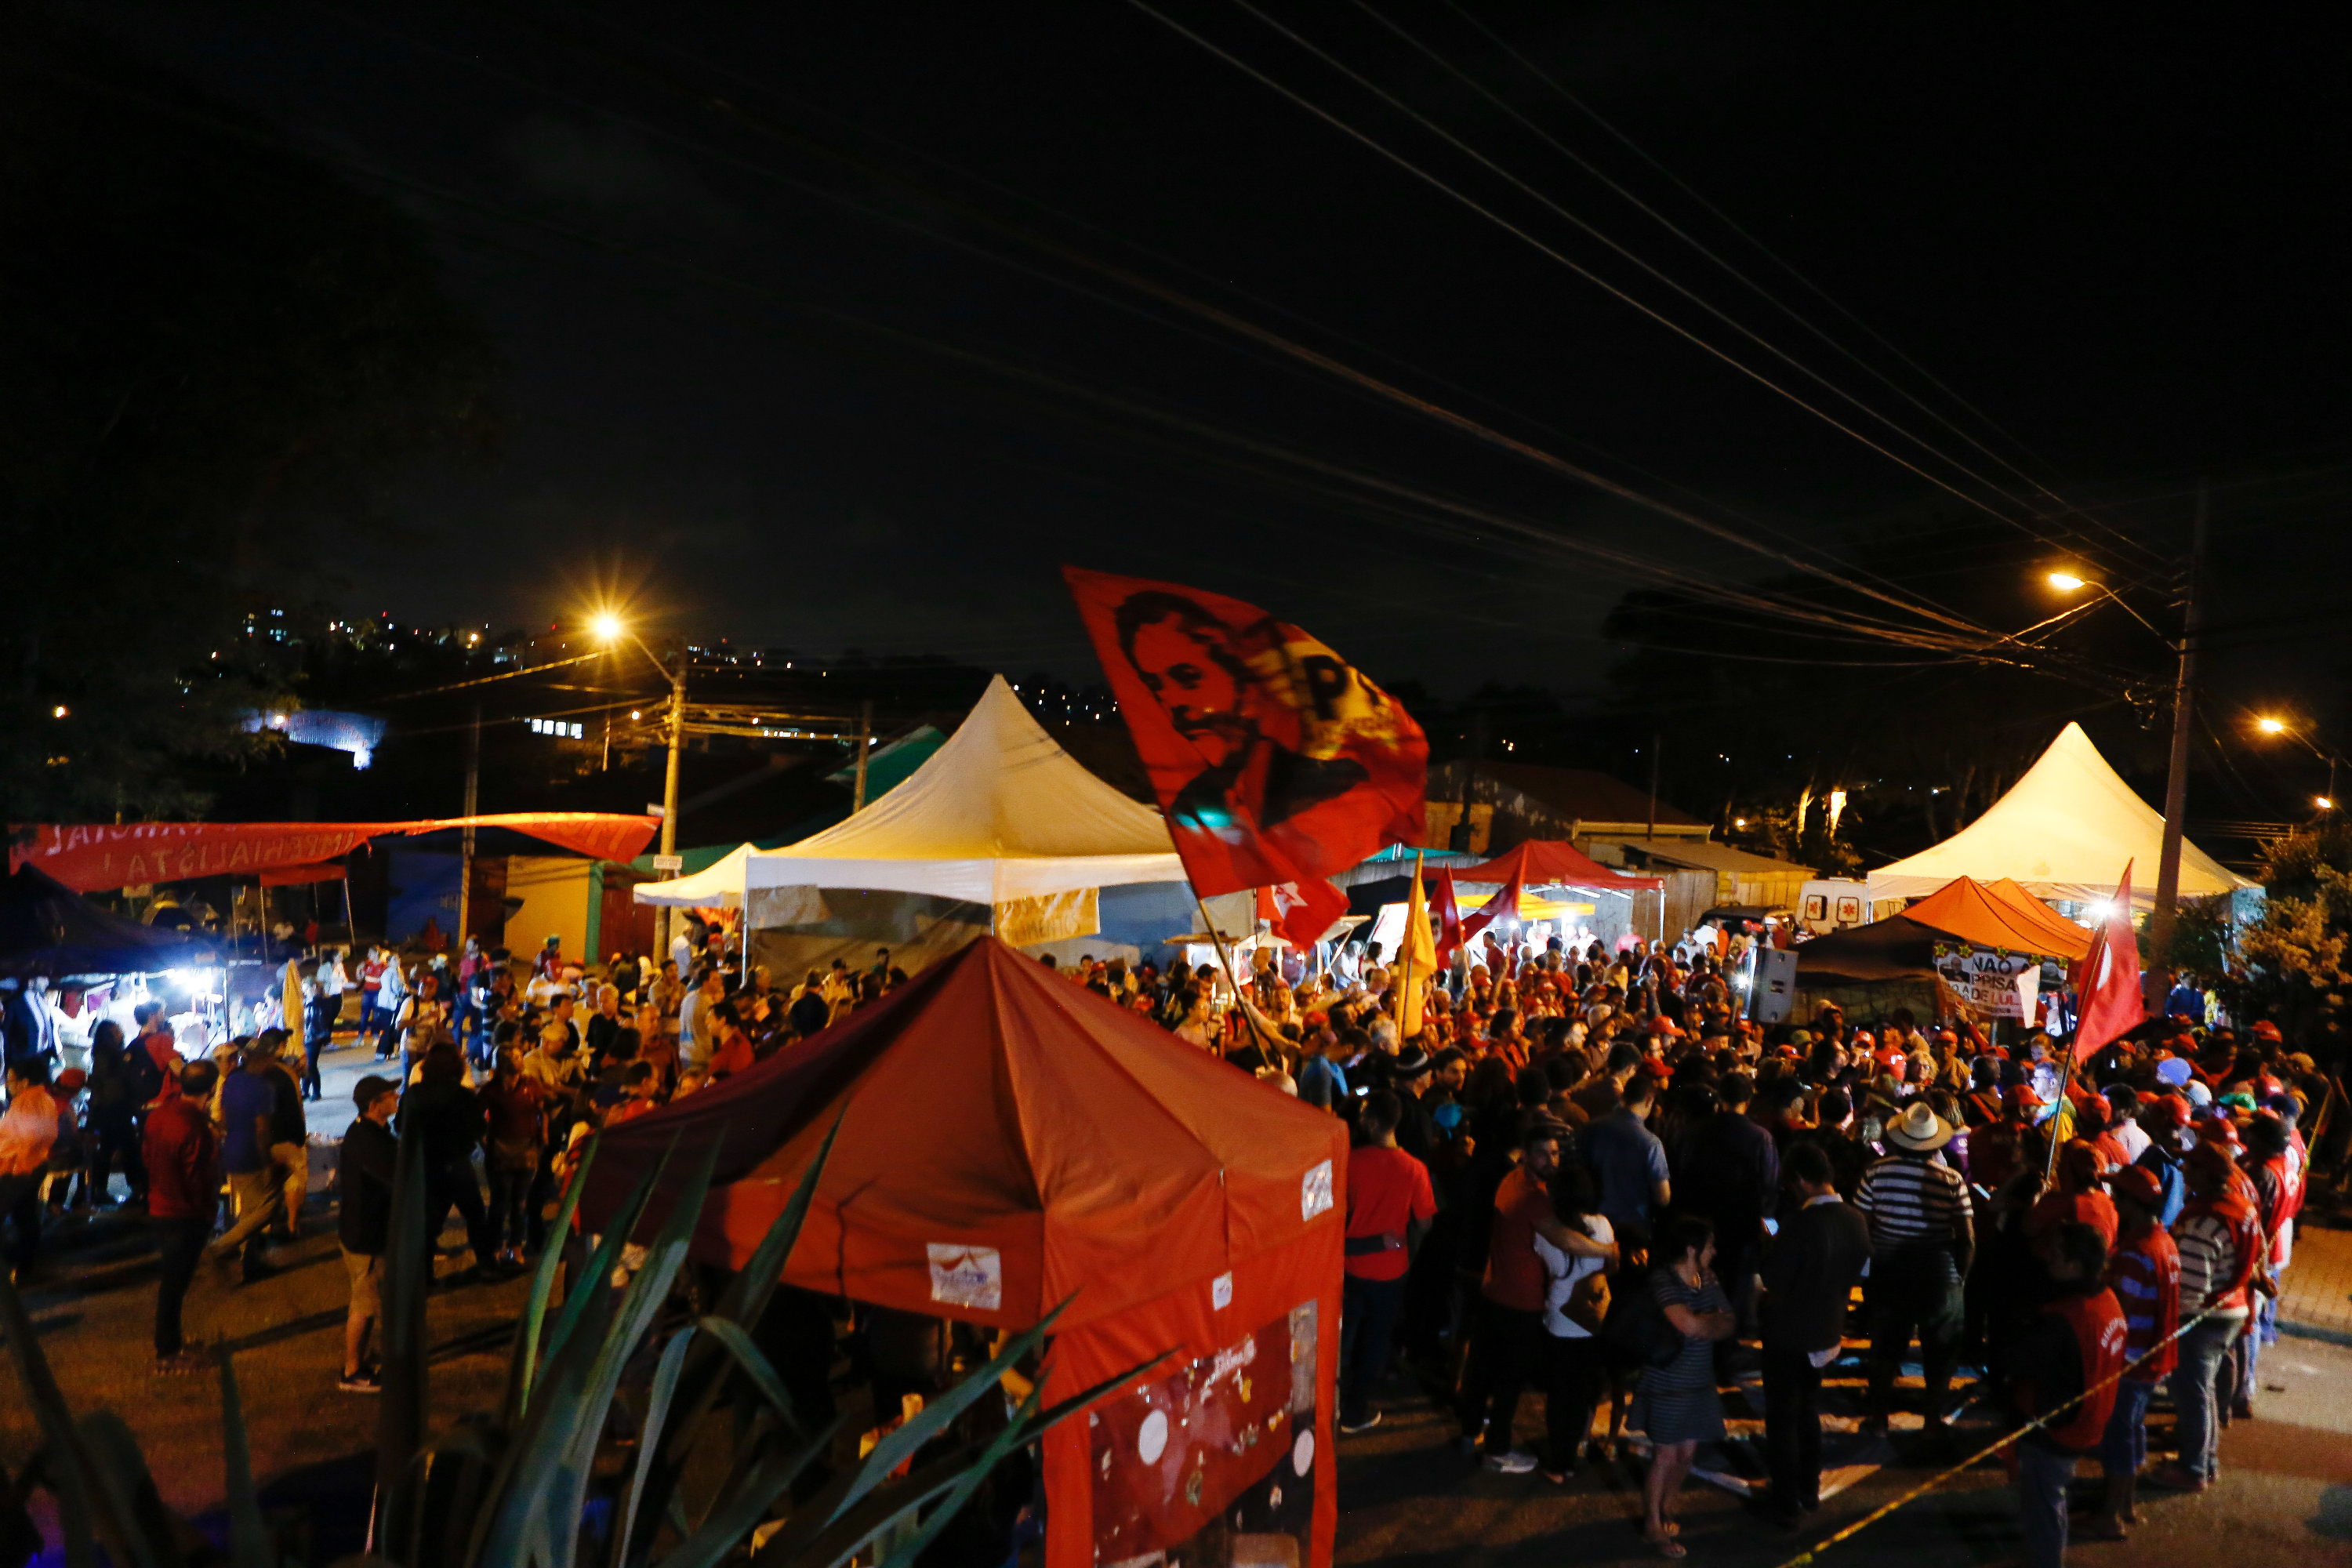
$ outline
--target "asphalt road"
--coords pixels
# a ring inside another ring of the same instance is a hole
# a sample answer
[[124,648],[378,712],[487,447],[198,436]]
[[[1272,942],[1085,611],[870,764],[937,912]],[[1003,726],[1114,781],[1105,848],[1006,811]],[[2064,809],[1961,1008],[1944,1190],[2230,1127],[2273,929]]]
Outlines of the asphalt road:
[[[1400,1376],[1381,1402],[1385,1420],[1370,1433],[1341,1438],[1339,1563],[1430,1568],[1651,1560],[1638,1531],[1640,1473],[1634,1465],[1590,1468],[1565,1487],[1486,1473],[1455,1451],[1454,1421]],[[253,1286],[234,1286],[205,1269],[188,1304],[192,1337],[234,1349],[265,1497],[310,1508],[320,1563],[354,1548],[363,1526],[376,1402],[336,1392],[345,1289],[331,1232],[326,1149],[317,1150],[307,1237],[283,1255],[284,1272]],[[2143,1524],[2128,1543],[2077,1545],[2073,1561],[2098,1568],[2352,1564],[2352,1348],[2291,1338],[2265,1354],[2259,1418],[2227,1432],[2220,1484],[2197,1499],[2142,1494]],[[54,1231],[50,1257],[25,1291],[39,1337],[69,1404],[120,1412],[141,1439],[165,1500],[217,1535],[223,1487],[218,1387],[211,1377],[155,1378],[148,1372],[154,1278],[152,1250],[140,1221],[110,1214]],[[1725,1488],[1693,1479],[1681,1513],[1691,1563],[1771,1568],[1935,1473],[1900,1428],[1889,1445],[1833,1435],[1832,1461],[1854,1461],[1855,1478],[1796,1536],[1764,1526]],[[2020,1551],[2014,1496],[1997,1465],[1968,1471],[1821,1557],[1822,1563],[1900,1563],[1906,1568],[2011,1563]],[[494,1402],[501,1390],[507,1342],[526,1286],[520,1282],[436,1290],[427,1307],[435,1430]],[[13,1372],[0,1373],[0,1464],[17,1470],[37,1443],[32,1415]],[[350,1087],[371,1065],[349,1048],[329,1059],[326,1102],[311,1109],[315,1131],[331,1138],[349,1121]],[[1518,1416],[1526,1442],[1540,1434],[1541,1402],[1530,1395]],[[1753,1427],[1738,1394],[1728,1402],[1735,1433]],[[1722,1466],[1735,1476],[1745,1461],[1735,1453]]]

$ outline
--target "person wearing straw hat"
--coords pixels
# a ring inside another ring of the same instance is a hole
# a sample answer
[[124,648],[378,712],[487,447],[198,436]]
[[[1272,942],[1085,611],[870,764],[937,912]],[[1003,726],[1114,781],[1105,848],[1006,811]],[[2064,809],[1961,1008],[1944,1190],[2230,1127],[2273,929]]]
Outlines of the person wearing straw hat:
[[1942,1409],[1957,1365],[1963,1325],[1962,1285],[1974,1247],[1972,1210],[1962,1177],[1937,1156],[1956,1131],[1923,1099],[1910,1101],[1884,1131],[1890,1152],[1865,1170],[1853,1204],[1868,1223],[1871,1240],[1870,1275],[1865,1290],[1872,1337],[1864,1433],[1884,1434],[1887,1429],[1897,1368],[1916,1332],[1919,1343],[1925,1380],[1925,1430],[1937,1442],[1948,1433]]

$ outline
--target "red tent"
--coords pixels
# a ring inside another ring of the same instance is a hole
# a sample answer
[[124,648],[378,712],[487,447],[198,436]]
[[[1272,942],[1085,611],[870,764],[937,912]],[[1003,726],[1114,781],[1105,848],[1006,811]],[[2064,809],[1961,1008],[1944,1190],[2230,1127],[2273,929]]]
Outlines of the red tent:
[[1593,860],[1566,842],[1529,840],[1480,865],[1453,869],[1455,884],[1471,883],[1506,885],[1517,883],[1524,887],[1567,886],[1618,891],[1663,890],[1663,879],[1624,876]]
[[1174,1548],[1203,1532],[1290,1536],[1293,1561],[1328,1564],[1336,1510],[1331,1431],[1338,1345],[1347,1138],[1345,1124],[1252,1079],[986,937],[825,1034],[606,1134],[582,1201],[592,1231],[677,1137],[686,1150],[720,1149],[717,1182],[694,1247],[698,1261],[733,1268],[748,1262],[836,1117],[842,1127],[784,1280],[887,1307],[1020,1329],[1066,1300],[1047,1371],[1047,1399],[1058,1399],[1172,1348],[1172,1362],[1046,1437],[1049,1566],[1080,1568]]
[[1961,876],[1925,899],[1914,900],[1904,910],[1901,917],[1976,945],[2074,962],[2091,946],[2095,932],[2056,913],[2008,878],[1986,884]]

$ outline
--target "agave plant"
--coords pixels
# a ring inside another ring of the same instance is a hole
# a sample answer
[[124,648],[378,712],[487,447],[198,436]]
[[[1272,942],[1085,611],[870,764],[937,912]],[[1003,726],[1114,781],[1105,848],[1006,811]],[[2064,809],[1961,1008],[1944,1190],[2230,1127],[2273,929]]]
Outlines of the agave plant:
[[[882,1568],[908,1568],[1007,1456],[1147,1366],[1047,1408],[1034,1389],[1003,1428],[894,1477],[1045,1339],[1059,1309],[878,1442],[857,1464],[842,1467],[764,1532],[780,1500],[828,1456],[841,1423],[812,1429],[749,1332],[770,1301],[807,1211],[834,1137],[831,1133],[752,1258],[708,1312],[663,1332],[658,1326],[711,1183],[717,1150],[700,1161],[625,1288],[609,1284],[677,1149],[632,1190],[560,1303],[555,1298],[558,1253],[541,1257],[515,1339],[501,1409],[427,1442],[424,1304],[428,1275],[422,1158],[411,1132],[402,1138],[381,1325],[383,1386],[369,1553],[348,1563],[438,1568],[714,1568],[764,1534],[756,1560],[765,1568],[833,1568],[857,1554],[887,1552]],[[118,1568],[178,1568],[209,1546],[163,1505],[136,1440],[120,1417],[107,1411],[77,1418],[65,1405],[17,1295],[0,1275],[0,1318],[45,1440],[21,1486],[43,1485],[57,1498],[68,1568],[96,1568],[99,1546]],[[234,1365],[226,1352],[219,1358],[232,1568],[287,1568],[298,1561],[272,1539],[257,1497]],[[658,1340],[631,1463],[613,1466],[607,1427],[625,1370]],[[687,1471],[721,1407],[730,1412],[723,1477],[692,1501]],[[560,1208],[553,1234],[569,1233],[583,1182],[572,1181]],[[610,1497],[601,1531],[590,1527],[592,1492]]]

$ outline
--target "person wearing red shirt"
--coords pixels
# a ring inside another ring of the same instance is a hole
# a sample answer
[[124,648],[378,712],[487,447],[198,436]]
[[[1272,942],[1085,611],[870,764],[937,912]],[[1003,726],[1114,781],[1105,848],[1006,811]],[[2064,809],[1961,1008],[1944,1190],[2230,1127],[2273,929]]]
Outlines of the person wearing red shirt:
[[1479,1452],[1482,1434],[1485,1467],[1503,1474],[1524,1474],[1535,1468],[1536,1457],[1514,1447],[1512,1427],[1520,1394],[1536,1375],[1544,1346],[1543,1310],[1549,1276],[1532,1243],[1538,1234],[1563,1253],[1615,1259],[1618,1251],[1559,1223],[1548,1191],[1567,1129],[1540,1110],[1521,1112],[1517,1164],[1502,1181],[1496,1194],[1485,1279],[1461,1387],[1458,1411],[1465,1453]]
[[205,1370],[205,1359],[184,1347],[182,1307],[213,1227],[219,1199],[220,1176],[218,1142],[211,1120],[210,1102],[218,1081],[217,1068],[207,1060],[180,1068],[174,1095],[160,1101],[148,1114],[142,1139],[142,1153],[148,1175],[149,1216],[159,1240],[159,1280],[154,1328],[155,1370],[161,1373],[184,1373]]
[[743,1031],[736,1003],[723,1002],[711,1007],[707,1015],[715,1032],[709,1066],[709,1075],[714,1080],[722,1079],[752,1066],[756,1058],[749,1036]]
[[1422,1162],[1398,1147],[1395,1131],[1402,1116],[1402,1101],[1389,1090],[1368,1095],[1359,1110],[1359,1128],[1367,1144],[1351,1152],[1348,1166],[1340,1369],[1339,1429],[1352,1434],[1377,1425],[1380,1414],[1369,1408],[1371,1393],[1386,1364],[1409,1264],[1407,1239],[1415,1226],[1426,1226],[1436,1213],[1430,1178]]
[[2029,1237],[2036,1237],[2068,1220],[2089,1225],[2100,1234],[2103,1244],[2112,1250],[2118,1233],[2118,1217],[2113,1203],[2100,1188],[2100,1155],[2091,1143],[2079,1139],[2069,1142],[2059,1152],[2055,1187],[2037,1201],[2027,1218],[2025,1229]]
[[2099,1452],[2106,1489],[2100,1510],[2081,1530],[2086,1539],[2121,1541],[2126,1525],[2138,1522],[2134,1506],[2138,1471],[2147,1462],[2146,1413],[2157,1385],[2175,1370],[2179,1354],[2173,1339],[2179,1319],[2180,1261],[2176,1245],[2158,1221],[2163,1201],[2162,1186],[2153,1171],[2134,1165],[2114,1174],[2113,1197],[2121,1223],[2119,1240],[2110,1256],[2106,1279],[2126,1318],[2125,1371]]
[[2048,1424],[2028,1430],[2013,1447],[2027,1568],[2062,1568],[2069,1531],[2067,1488],[2079,1456],[2097,1450],[2117,1402],[2116,1377],[2126,1363],[2126,1322],[2114,1293],[2104,1286],[2107,1249],[2089,1226],[2064,1220],[2045,1234],[2036,1247],[2057,1298],[2033,1317],[2017,1346],[2017,1374],[2011,1382],[2018,1410],[2026,1416],[2047,1415]]

